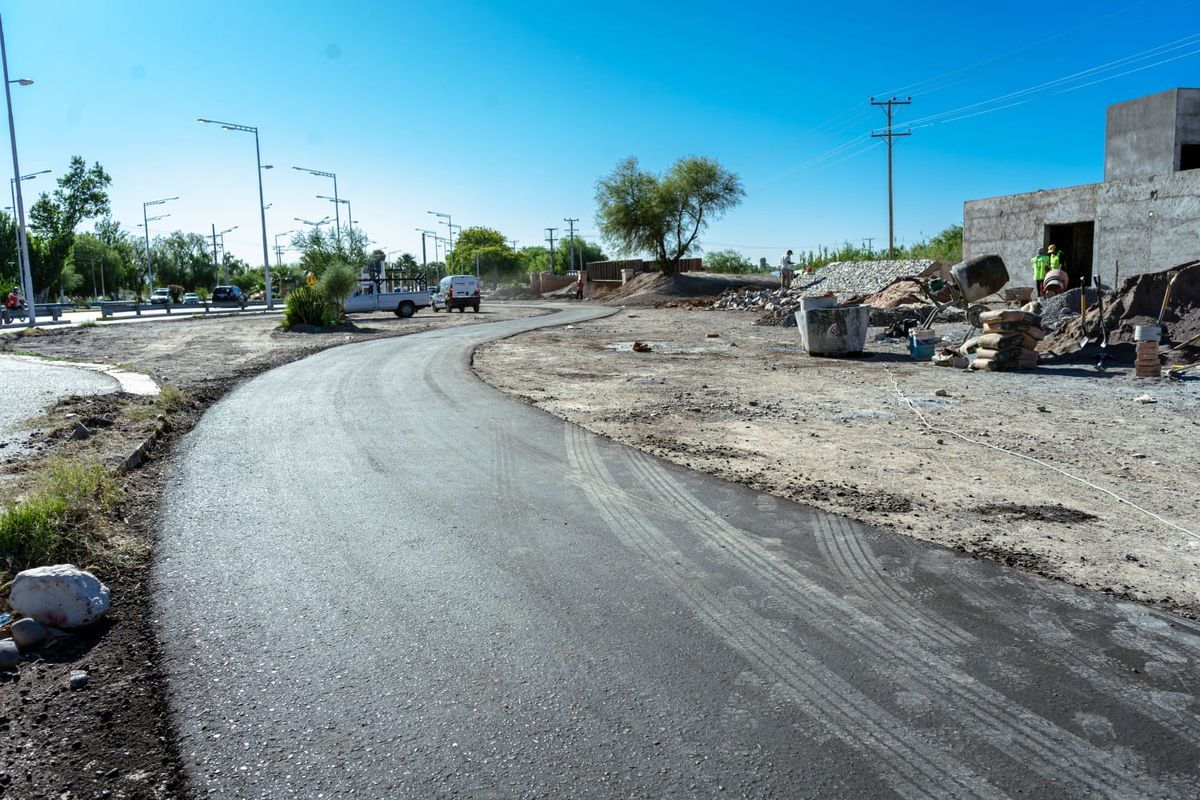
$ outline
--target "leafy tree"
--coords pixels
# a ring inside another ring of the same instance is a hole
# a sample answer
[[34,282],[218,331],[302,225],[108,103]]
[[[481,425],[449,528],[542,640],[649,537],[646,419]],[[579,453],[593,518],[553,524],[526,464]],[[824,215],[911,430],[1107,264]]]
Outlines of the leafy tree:
[[42,194],[30,209],[30,227],[36,238],[40,239],[37,258],[30,258],[35,286],[43,287],[51,294],[70,291],[83,282],[68,262],[77,226],[85,220],[109,214],[109,201],[107,190],[112,180],[98,162],[89,167],[81,156],[73,156],[67,171],[57,182],[58,186],[51,194]]
[[733,274],[748,274],[758,271],[753,263],[734,250],[726,249],[706,254],[703,258],[703,265],[705,270],[716,273]]
[[464,229],[460,234],[451,253],[450,261],[453,272],[460,274],[475,274],[477,266],[480,276],[490,281],[497,281],[520,274],[522,270],[522,263],[518,254],[511,248],[503,234],[493,229],[478,226]]
[[403,252],[395,262],[395,267],[407,273],[410,272],[415,272],[419,270],[420,264],[412,253]]
[[570,239],[564,239],[560,245],[556,243],[554,263],[554,271],[559,274],[580,269],[590,262],[607,260],[601,247],[597,244],[577,237],[574,241],[574,262],[571,261],[571,249],[572,245]]
[[18,263],[16,240],[16,227],[14,217],[0,210],[0,289],[6,293],[9,286],[19,285],[21,281]]
[[361,269],[368,259],[365,250],[367,235],[359,228],[343,231],[341,238],[319,226],[315,226],[306,231],[299,232],[293,237],[292,246],[301,253],[299,264],[300,268],[319,277],[331,265],[337,263],[351,265],[356,269]]
[[597,222],[606,241],[625,254],[650,252],[668,273],[678,271],[679,261],[696,250],[698,236],[709,223],[737,205],[745,193],[739,178],[712,159],[692,156],[680,158],[662,177],[643,171],[636,157],[631,156],[618,164],[610,174],[601,178],[596,186]]

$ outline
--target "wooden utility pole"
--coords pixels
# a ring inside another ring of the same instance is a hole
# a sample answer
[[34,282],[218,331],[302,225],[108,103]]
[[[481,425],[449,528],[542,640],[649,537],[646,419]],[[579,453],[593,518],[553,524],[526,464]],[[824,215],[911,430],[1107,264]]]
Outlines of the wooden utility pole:
[[871,138],[885,138],[887,142],[888,168],[888,201],[889,223],[889,245],[888,251],[889,259],[895,258],[894,247],[894,215],[893,192],[893,157],[892,150],[894,138],[911,136],[911,131],[896,134],[893,130],[893,106],[911,105],[911,96],[903,102],[894,97],[885,101],[876,101],[871,97],[870,105],[884,107],[887,118],[887,126],[884,132],[871,134]]

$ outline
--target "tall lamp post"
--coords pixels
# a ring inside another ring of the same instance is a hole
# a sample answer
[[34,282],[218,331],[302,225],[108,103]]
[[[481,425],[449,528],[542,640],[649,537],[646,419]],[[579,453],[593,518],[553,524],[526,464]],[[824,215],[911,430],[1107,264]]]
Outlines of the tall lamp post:
[[436,236],[436,232],[424,229],[416,228],[416,230],[422,234],[422,265],[423,273],[427,273],[427,261],[426,240],[426,236]]
[[271,169],[273,165],[263,165],[261,161],[261,153],[259,143],[259,132],[258,127],[235,124],[200,118],[199,122],[207,124],[218,124],[225,130],[253,133],[255,140],[261,229],[265,290],[268,310],[272,310],[274,306],[271,280],[263,190],[262,174],[265,169]]
[[275,234],[274,233],[275,244],[275,248],[277,259],[277,267],[281,267],[281,259],[282,249],[279,244],[279,237],[286,236],[295,233],[294,229]]
[[[24,261],[22,257],[21,241],[20,232],[14,224],[14,232],[16,236],[16,243],[19,269],[21,274],[24,275]],[[12,208],[15,216],[17,206],[16,199],[16,191],[15,186],[18,181],[14,178],[10,178],[10,188],[12,196]],[[38,175],[50,173],[51,170],[47,169],[21,176],[20,181],[35,179]]]
[[[427,213],[444,219],[448,227],[449,247],[451,250],[453,246],[453,228],[451,214],[447,213],[431,211],[427,211]],[[447,258],[446,267],[447,274],[450,274],[452,266],[449,262],[450,249],[446,253]]]
[[[332,178],[334,187],[334,202],[338,203],[337,177],[335,173],[322,171],[298,166],[292,168],[315,176]],[[337,238],[340,244],[340,207],[335,204],[335,212],[336,234]]]
[[347,199],[321,195],[317,195],[317,199],[324,199],[339,204],[347,204],[348,220],[348,232],[352,235],[354,221],[352,214],[351,202]]
[[[28,307],[29,322],[31,326],[37,323],[27,238],[25,228],[25,217],[20,181],[16,181],[15,190],[15,210],[17,217],[17,235],[22,263],[21,268],[23,289]],[[13,165],[13,176],[21,176],[17,147],[11,93],[11,83],[17,83],[23,86],[31,85],[33,81],[27,78],[11,80],[9,76],[6,47],[3,30],[2,19],[0,19],[0,60],[3,64],[3,72],[7,105]]]
[[146,264],[148,280],[152,290],[154,281],[150,247],[149,230],[148,226],[149,220],[147,208],[152,205],[160,205],[173,200],[179,200],[178,196],[143,202]]
[[219,264],[216,266],[221,270],[223,284],[228,284],[228,273],[225,255],[226,251],[223,238],[225,234],[236,230],[239,226],[235,225],[227,229],[214,233],[214,239],[219,239],[220,243],[220,250],[221,254]]

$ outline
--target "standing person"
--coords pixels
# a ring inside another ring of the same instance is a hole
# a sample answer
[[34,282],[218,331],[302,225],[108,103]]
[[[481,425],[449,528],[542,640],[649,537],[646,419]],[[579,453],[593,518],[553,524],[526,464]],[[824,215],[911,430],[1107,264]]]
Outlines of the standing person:
[[789,249],[781,260],[780,267],[781,289],[789,289],[792,283],[794,263],[792,259],[793,251]]
[[575,287],[575,295],[576,299],[581,301],[583,299],[583,295],[584,283],[581,276],[577,281]]
[[1046,249],[1049,260],[1049,270],[1065,269],[1065,258],[1062,252],[1053,244],[1049,244]]
[[1047,251],[1054,249],[1054,245],[1050,245],[1049,248],[1040,248],[1031,260],[1031,264],[1036,288],[1036,293],[1038,298],[1042,298],[1044,290],[1043,284],[1046,274],[1051,268],[1052,259]]

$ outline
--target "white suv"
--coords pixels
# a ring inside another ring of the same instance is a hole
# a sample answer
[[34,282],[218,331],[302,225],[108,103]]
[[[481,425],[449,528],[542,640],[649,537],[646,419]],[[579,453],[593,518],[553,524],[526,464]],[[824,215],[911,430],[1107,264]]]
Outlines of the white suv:
[[159,304],[170,305],[172,300],[169,288],[164,287],[160,287],[154,289],[149,299],[150,304]]

